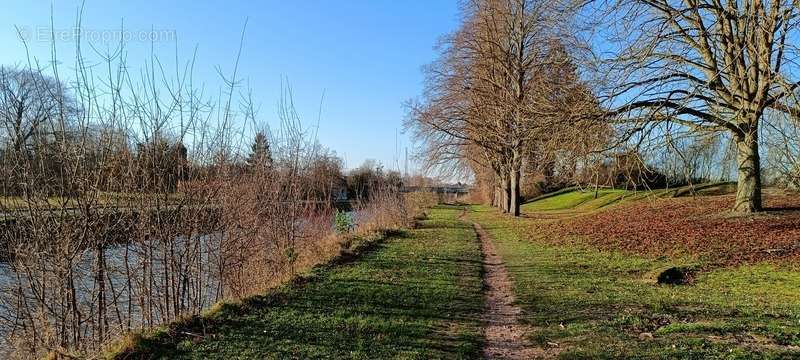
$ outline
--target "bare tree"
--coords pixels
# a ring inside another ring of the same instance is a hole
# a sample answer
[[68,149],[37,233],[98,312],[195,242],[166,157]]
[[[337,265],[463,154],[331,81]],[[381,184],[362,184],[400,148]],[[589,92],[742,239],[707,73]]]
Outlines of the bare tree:
[[52,134],[62,105],[70,106],[64,85],[60,84],[53,78],[33,69],[6,67],[0,67],[0,110],[0,121],[11,148],[20,154],[26,145],[30,145],[31,140],[38,135]]
[[475,0],[466,3],[463,10],[465,18],[461,28],[443,42],[441,58],[427,69],[427,86],[422,103],[410,103],[408,127],[414,130],[415,135],[423,144],[427,165],[489,169],[494,173],[495,190],[492,203],[515,216],[520,214],[520,182],[525,158],[532,151],[552,151],[550,146],[530,146],[534,143],[551,143],[560,127],[580,117],[575,105],[596,104],[586,87],[579,86],[573,68],[569,67],[570,57],[564,50],[558,21],[569,17],[549,2],[528,0]]
[[603,89],[614,109],[610,112],[632,125],[628,133],[647,133],[657,138],[676,129],[690,133],[709,132],[728,132],[736,143],[738,178],[736,201],[733,210],[739,212],[754,212],[762,209],[761,190],[761,162],[759,152],[759,128],[766,111],[781,111],[797,114],[795,91],[800,83],[797,77],[797,52],[791,41],[798,35],[798,1],[727,1],[717,0],[655,1],[621,0],[597,3],[610,16],[601,19],[602,31],[608,37],[598,47],[606,61],[602,71],[607,72],[612,86]]

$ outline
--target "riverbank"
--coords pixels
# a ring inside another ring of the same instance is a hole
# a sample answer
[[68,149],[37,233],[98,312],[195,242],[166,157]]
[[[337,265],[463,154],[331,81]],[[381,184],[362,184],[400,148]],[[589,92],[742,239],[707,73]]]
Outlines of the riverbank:
[[160,357],[179,358],[342,358],[390,358],[395,357],[418,358],[476,358],[481,352],[481,314],[483,306],[481,249],[472,227],[456,218],[462,209],[455,207],[437,207],[418,228],[407,232],[392,234],[361,249],[356,261],[318,267],[308,275],[266,294],[235,303],[220,305],[203,315],[150,332],[129,338],[107,356],[114,358]]

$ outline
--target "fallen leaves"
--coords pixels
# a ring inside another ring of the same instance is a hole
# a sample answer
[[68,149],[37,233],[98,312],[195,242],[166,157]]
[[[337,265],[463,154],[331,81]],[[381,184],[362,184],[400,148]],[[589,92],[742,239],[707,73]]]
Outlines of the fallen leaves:
[[742,216],[729,212],[734,200],[732,196],[713,196],[690,198],[675,198],[638,201],[613,207],[606,210],[573,218],[537,224],[537,229],[555,242],[576,238],[602,248],[615,249],[645,255],[672,255],[700,257],[713,263],[728,265],[774,259],[800,258],[800,211],[792,207],[800,203],[800,195],[775,194],[765,198],[767,207],[772,210],[758,214]]

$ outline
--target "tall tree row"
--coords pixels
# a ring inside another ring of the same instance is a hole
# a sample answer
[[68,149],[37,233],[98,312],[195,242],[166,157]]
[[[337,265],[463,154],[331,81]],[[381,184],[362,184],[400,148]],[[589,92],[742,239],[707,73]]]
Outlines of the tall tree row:
[[444,40],[440,47],[441,57],[426,69],[426,88],[422,100],[410,103],[407,125],[422,144],[427,165],[444,169],[469,168],[475,174],[489,170],[494,190],[491,202],[505,211],[519,216],[521,199],[520,190],[523,164],[535,157],[531,152],[552,152],[556,134],[562,134],[584,122],[586,104],[596,104],[587,88],[581,85],[572,61],[555,29],[561,16],[549,2],[529,0],[477,0],[464,3],[462,27]]

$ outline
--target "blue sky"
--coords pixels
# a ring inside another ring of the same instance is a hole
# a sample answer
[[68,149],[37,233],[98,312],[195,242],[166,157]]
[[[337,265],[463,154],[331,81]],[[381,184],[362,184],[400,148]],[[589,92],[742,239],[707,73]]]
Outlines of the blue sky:
[[[260,106],[260,117],[274,127],[277,122],[276,112],[282,77],[287,78],[293,89],[295,102],[303,119],[310,125],[316,121],[321,97],[325,93],[319,136],[320,141],[344,158],[348,168],[356,167],[366,159],[376,159],[391,169],[396,166],[396,132],[402,131],[403,101],[419,95],[422,89],[421,67],[435,59],[434,46],[438,38],[456,28],[458,11],[456,0],[399,1],[391,0],[245,1],[157,1],[85,0],[82,29],[99,32],[118,30],[123,22],[125,29],[133,32],[154,30],[172,33],[177,41],[166,35],[155,44],[155,51],[163,58],[174,59],[176,42],[180,57],[187,60],[197,45],[196,78],[212,85],[220,82],[214,66],[227,70],[232,68],[242,29],[247,18],[248,22],[239,74],[248,79],[256,101]],[[29,44],[32,55],[44,61],[49,59],[50,41],[40,39],[42,34],[49,34],[51,3],[54,9],[55,30],[68,30],[74,27],[80,1],[14,0],[4,6],[0,19],[0,65],[21,64],[25,58],[24,49],[16,34],[16,25],[32,38]],[[134,66],[145,63],[150,53],[150,42],[133,40],[128,43],[128,62]],[[74,42],[57,42],[63,67],[69,68]],[[402,168],[403,148],[409,145],[409,139],[400,133],[399,164]],[[95,46],[103,47],[101,40]]]

